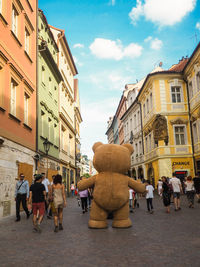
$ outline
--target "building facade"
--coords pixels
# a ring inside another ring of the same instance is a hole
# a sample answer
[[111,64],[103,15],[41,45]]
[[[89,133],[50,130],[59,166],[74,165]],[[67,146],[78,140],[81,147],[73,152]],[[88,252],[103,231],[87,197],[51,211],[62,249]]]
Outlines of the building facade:
[[[49,180],[51,180],[53,175],[58,173],[59,168],[60,164],[59,159],[59,148],[60,144],[59,139],[59,85],[63,79],[57,65],[57,55],[59,51],[56,42],[48,24],[47,20],[42,10],[39,9],[38,14],[38,88],[37,111],[37,118],[38,116],[37,125],[37,150],[40,156],[40,160],[38,162],[38,167],[37,171],[40,173],[45,172]],[[47,151],[43,144],[48,143],[49,151]]]
[[57,62],[59,70],[62,76],[63,80],[59,87],[59,114],[60,144],[59,156],[60,160],[60,173],[62,174],[64,183],[65,183],[68,194],[69,194],[72,181],[76,182],[76,146],[75,113],[75,106],[74,93],[75,95],[74,86],[74,76],[78,74],[67,40],[65,34],[64,30],[58,29],[52,26],[50,27],[59,49],[59,52],[57,58]]
[[36,45],[35,47],[37,28],[37,1],[31,1],[23,0],[19,1],[1,0],[0,3],[0,90],[0,217],[7,216],[15,213],[15,204],[14,197],[15,185],[20,173],[23,172],[30,184],[32,181],[35,164],[34,158],[36,147]]

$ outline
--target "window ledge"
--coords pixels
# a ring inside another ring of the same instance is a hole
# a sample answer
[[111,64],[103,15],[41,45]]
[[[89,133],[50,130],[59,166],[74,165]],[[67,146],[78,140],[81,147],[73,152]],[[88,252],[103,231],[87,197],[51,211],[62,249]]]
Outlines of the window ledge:
[[7,24],[8,26],[8,23],[2,14],[1,12],[0,14],[0,18],[6,26]]
[[11,29],[11,33],[14,38],[17,42],[20,47],[22,47],[22,45],[18,38],[12,30]]
[[28,125],[25,123],[23,123],[24,127],[28,129],[30,131],[32,131],[32,128]]
[[16,121],[16,122],[21,123],[21,120],[19,119],[14,115],[10,113],[9,114],[10,118]]
[[33,12],[34,11],[29,1],[30,0],[26,0],[31,11]]
[[6,110],[2,107],[0,105],[0,111],[5,112]]
[[29,55],[25,50],[24,52],[26,56],[29,60],[32,64],[33,62]]

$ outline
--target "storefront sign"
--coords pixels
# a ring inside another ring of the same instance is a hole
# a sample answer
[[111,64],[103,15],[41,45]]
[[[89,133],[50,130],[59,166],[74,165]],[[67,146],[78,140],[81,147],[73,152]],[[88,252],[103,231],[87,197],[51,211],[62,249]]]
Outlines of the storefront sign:
[[188,162],[174,162],[173,161],[172,166],[177,165],[190,165],[190,164],[189,160]]

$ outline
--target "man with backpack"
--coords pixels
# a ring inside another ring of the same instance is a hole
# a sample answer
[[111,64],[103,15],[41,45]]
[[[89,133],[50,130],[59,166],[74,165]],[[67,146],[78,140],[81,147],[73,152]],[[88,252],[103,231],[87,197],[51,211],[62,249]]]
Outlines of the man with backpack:
[[17,182],[16,187],[15,193],[16,209],[16,222],[20,221],[20,204],[22,201],[22,206],[27,215],[27,219],[29,218],[30,214],[27,207],[27,201],[29,197],[29,185],[28,181],[24,179],[25,177],[23,173],[21,173],[20,176],[20,180]]

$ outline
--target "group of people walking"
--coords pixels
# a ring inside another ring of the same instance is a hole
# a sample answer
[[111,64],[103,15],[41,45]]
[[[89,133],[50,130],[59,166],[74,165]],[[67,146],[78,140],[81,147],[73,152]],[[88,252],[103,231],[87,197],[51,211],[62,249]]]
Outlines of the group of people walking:
[[33,216],[33,231],[41,233],[41,228],[40,226],[43,220],[45,213],[46,213],[48,218],[51,218],[52,214],[54,218],[54,232],[58,232],[59,230],[63,230],[62,219],[63,221],[63,208],[66,207],[66,201],[65,188],[63,183],[62,185],[62,176],[58,174],[52,177],[53,182],[51,184],[47,178],[46,178],[44,173],[40,174],[35,174],[33,182],[29,189],[29,184],[25,177],[23,173],[20,174],[20,180],[16,184],[15,196],[16,206],[16,222],[20,221],[20,203],[22,202],[23,208],[26,214],[28,220],[32,212]]

